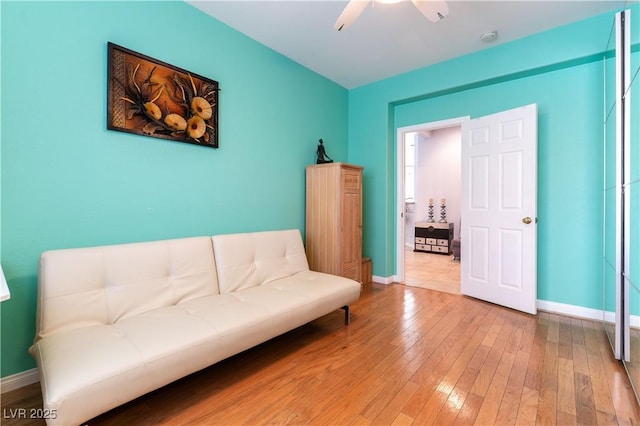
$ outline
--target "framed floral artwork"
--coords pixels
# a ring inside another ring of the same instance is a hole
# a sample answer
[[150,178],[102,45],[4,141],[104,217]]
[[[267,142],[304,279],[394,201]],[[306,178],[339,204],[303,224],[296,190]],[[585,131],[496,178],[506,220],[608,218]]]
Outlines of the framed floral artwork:
[[218,99],[219,87],[218,82],[108,42],[108,90],[107,123],[108,129],[216,148],[219,146],[218,131]]

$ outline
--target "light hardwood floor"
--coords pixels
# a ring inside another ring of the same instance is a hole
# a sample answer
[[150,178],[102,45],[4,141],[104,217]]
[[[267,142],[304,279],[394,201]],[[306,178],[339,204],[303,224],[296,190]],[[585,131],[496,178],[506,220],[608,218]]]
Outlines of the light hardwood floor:
[[435,253],[414,252],[411,248],[405,250],[405,272],[404,283],[411,286],[425,288],[455,294],[460,294],[460,260],[453,260],[453,255],[446,255]]
[[[90,425],[153,424],[182,425],[297,424],[331,425],[364,424],[388,425],[467,424],[490,425],[576,424],[593,425],[640,424],[640,413],[622,365],[613,358],[601,324],[544,313],[532,316],[462,296],[396,284],[387,285],[370,284],[364,286],[361,299],[352,306],[352,324],[344,327],[342,311],[337,311],[234,357],[142,397],[90,421]],[[3,414],[9,409],[42,407],[38,384],[2,395]],[[3,419],[2,425],[43,424],[39,421]]]

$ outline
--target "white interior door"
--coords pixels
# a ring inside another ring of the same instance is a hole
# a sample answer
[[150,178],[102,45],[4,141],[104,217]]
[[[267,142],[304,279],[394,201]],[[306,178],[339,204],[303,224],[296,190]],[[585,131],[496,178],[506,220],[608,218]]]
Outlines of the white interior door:
[[537,170],[537,104],[526,106],[471,120],[462,124],[461,243],[461,292],[473,297],[532,314],[536,314],[537,284],[536,258]]

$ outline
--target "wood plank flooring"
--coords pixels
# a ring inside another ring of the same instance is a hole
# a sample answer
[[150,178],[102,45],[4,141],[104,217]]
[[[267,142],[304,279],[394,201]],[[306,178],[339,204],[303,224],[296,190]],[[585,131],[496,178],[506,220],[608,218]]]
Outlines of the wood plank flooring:
[[453,260],[453,255],[446,255],[435,253],[416,252],[411,249],[405,249],[404,256],[405,261],[404,263],[405,269],[404,284],[433,290],[455,294],[460,294],[460,272],[461,264],[459,260]]
[[[153,424],[186,425],[293,424],[333,425],[428,425],[432,424],[523,425],[579,424],[592,425],[640,425],[640,412],[622,365],[613,358],[601,324],[545,313],[532,316],[462,296],[396,284],[388,285],[369,284],[365,286],[360,300],[352,306],[352,324],[344,327],[342,311],[337,311],[279,337],[88,421],[88,425]],[[10,409],[41,407],[40,385],[36,384],[2,395],[3,425],[43,424],[43,421],[7,418]]]

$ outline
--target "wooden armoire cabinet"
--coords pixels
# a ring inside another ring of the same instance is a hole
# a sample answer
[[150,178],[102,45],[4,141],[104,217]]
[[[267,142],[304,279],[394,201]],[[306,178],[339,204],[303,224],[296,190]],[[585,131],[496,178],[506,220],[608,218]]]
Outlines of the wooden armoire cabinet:
[[306,170],[306,249],[310,270],[329,273],[361,281],[362,255],[362,173],[363,167],[342,163],[328,163],[308,166]]

